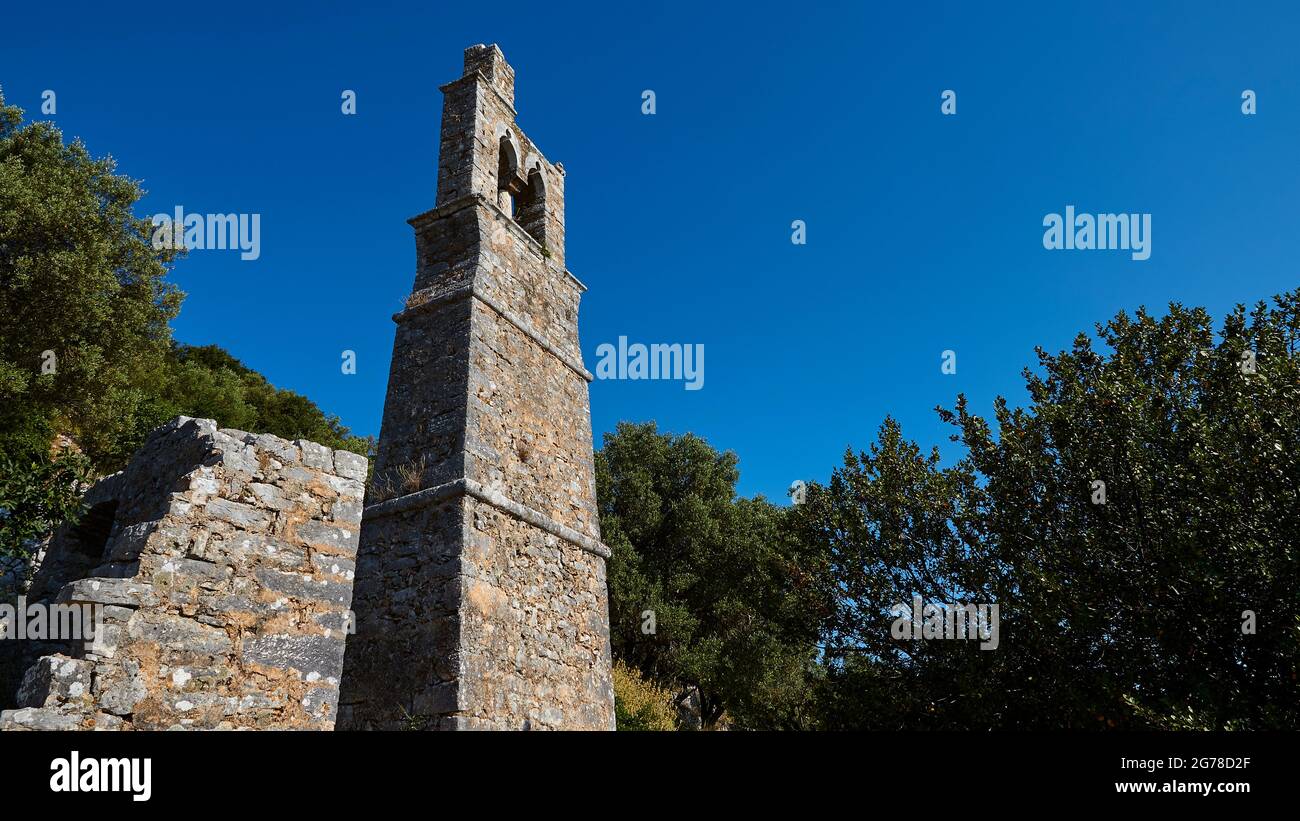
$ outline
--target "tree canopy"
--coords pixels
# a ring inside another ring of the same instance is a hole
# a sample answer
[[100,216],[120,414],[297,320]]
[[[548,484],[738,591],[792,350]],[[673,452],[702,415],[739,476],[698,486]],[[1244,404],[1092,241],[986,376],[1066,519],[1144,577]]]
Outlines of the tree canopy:
[[762,499],[736,500],[737,458],[731,453],[720,454],[698,437],[660,434],[654,424],[621,424],[615,433],[605,435],[603,449],[596,454],[597,493],[603,537],[614,552],[609,563],[611,638],[616,656],[685,703],[690,699],[704,727],[714,727],[724,715],[750,726],[775,727],[799,724],[805,696],[804,676],[813,670],[813,624],[801,602],[804,584],[796,571],[798,546],[780,529],[781,510]]
[[[1300,292],[1290,292],[1249,311],[1239,305],[1216,332],[1206,311],[1173,304],[1165,317],[1121,314],[1055,356],[1039,350],[1039,371],[1024,372],[1031,403],[1015,410],[999,398],[993,424],[971,413],[964,397],[940,415],[954,425],[967,457],[945,470],[934,453],[924,458],[888,420],[871,452],[848,456],[827,485],[810,490],[808,504],[793,511],[806,541],[821,545],[832,612],[824,632],[843,653],[827,655],[833,698],[825,719],[833,726],[935,726],[961,728],[1294,728],[1300,725],[1300,364]],[[992,652],[953,642],[897,642],[889,638],[887,606],[918,593],[928,600],[1000,603],[1000,648]]]

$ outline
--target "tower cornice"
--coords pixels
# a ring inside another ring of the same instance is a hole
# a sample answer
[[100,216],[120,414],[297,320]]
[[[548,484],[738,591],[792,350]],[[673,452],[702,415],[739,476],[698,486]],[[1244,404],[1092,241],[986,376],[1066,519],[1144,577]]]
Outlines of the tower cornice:
[[566,267],[556,263],[545,256],[545,247],[499,207],[481,194],[471,193],[416,215],[407,220],[408,224],[417,230],[439,219],[446,218],[464,209],[480,205],[503,221],[506,226],[516,237],[530,245],[538,254],[547,268],[561,273],[571,280],[581,293],[585,293],[589,288]]

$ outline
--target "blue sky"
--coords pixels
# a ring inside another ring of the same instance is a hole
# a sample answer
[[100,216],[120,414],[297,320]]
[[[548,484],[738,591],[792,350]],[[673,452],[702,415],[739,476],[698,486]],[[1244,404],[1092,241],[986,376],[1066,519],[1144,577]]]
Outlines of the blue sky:
[[[596,440],[622,420],[657,420],[663,430],[695,433],[740,455],[741,493],[780,499],[793,479],[826,479],[848,445],[864,449],[887,413],[899,418],[908,436],[957,457],[932,409],[963,392],[986,415],[998,393],[1023,404],[1022,370],[1038,344],[1055,351],[1114,312],[1181,301],[1222,312],[1296,286],[1294,220],[1300,197],[1300,11],[1285,3],[891,4],[626,4],[255,3],[152,10],[23,3],[8,7],[0,79],[7,100],[118,160],[120,172],[144,181],[141,215],[171,211],[261,213],[261,258],[242,262],[237,252],[193,251],[173,276],[188,297],[174,327],[181,342],[222,345],[280,386],[304,393],[361,434],[378,434],[397,308],[414,279],[414,241],[406,219],[434,205],[441,84],[459,76],[464,46],[497,42],[515,69],[519,124],[566,172],[567,266],[590,287],[581,307],[581,341],[589,370],[603,341],[699,343],[706,348],[705,387],[687,392],[680,382],[598,381],[590,386]],[[1124,251],[1045,251],[1042,219],[1071,205],[1081,212],[1151,213],[1152,257],[1134,262]],[[357,91],[357,116],[340,114],[341,90]],[[944,89],[957,91],[957,115],[939,112]],[[44,89],[57,92],[57,114],[39,114]],[[1257,92],[1258,114],[1241,114],[1242,90]],[[340,373],[344,349],[357,351],[358,374]],[[644,89],[657,92],[657,114],[640,113]],[[789,241],[796,218],[807,223],[807,245]],[[946,348],[957,353],[957,374],[939,371]]]

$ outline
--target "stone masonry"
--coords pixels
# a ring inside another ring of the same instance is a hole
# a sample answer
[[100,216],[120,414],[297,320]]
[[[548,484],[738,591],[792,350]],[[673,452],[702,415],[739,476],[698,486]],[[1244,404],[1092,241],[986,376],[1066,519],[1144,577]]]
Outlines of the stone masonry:
[[25,672],[11,709],[0,713],[0,729],[331,729],[335,722],[367,463],[362,456],[307,442],[219,429],[212,420],[180,418],[153,432],[125,470],[100,481],[87,494],[88,515],[55,533],[28,592],[29,603],[92,606],[103,621],[92,642],[0,642],[41,656]]
[[348,638],[338,726],[362,729],[614,729],[605,563],[610,551],[601,543],[595,500],[588,384],[592,377],[582,364],[577,332],[578,303],[585,288],[564,266],[564,168],[547,160],[515,123],[513,70],[495,45],[467,48],[462,77],[442,87],[444,95],[436,208],[411,219],[416,241],[416,279],[405,310],[395,316],[397,330],[374,476],[361,527],[355,590],[356,634]]

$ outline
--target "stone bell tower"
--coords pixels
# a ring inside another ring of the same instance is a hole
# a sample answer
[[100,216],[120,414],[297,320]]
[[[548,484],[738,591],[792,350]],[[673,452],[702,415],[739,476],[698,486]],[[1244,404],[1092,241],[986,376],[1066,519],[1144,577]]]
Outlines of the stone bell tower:
[[614,729],[605,561],[610,552],[600,539],[595,497],[588,382],[578,342],[577,312],[584,286],[564,266],[564,168],[548,161],[515,124],[514,72],[496,44],[466,49],[463,76],[441,88],[444,94],[436,208],[409,220],[417,239],[414,290],[400,311],[374,475],[363,515],[354,589],[355,634],[348,637],[340,699],[339,729]]

